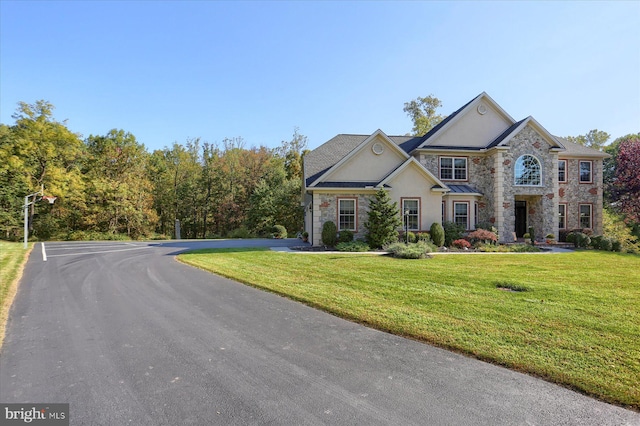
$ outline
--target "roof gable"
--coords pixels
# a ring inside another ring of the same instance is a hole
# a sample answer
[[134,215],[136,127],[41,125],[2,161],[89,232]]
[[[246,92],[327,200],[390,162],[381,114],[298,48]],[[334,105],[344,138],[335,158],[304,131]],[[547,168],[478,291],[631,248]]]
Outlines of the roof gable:
[[[358,138],[351,138],[350,142],[358,144],[341,158],[324,169],[319,171],[313,175],[309,176],[309,172],[305,169],[307,187],[312,187],[326,181],[349,181],[353,182],[377,180],[386,174],[389,169],[393,169],[398,164],[408,158],[408,154],[386,135],[382,130],[378,130],[358,143]],[[329,157],[337,158],[337,154],[333,151]]]
[[387,185],[395,178],[409,168],[415,168],[422,174],[424,178],[430,180],[433,186],[437,186],[445,189],[448,187],[444,183],[429,171],[413,157],[409,157],[405,162],[400,165],[380,181],[377,186],[379,187]]
[[564,150],[565,148],[562,144],[531,116],[530,116],[512,125],[487,146],[487,148],[503,146],[506,146],[512,138],[523,130],[526,126],[530,126],[547,141],[551,148],[555,148],[559,150]]
[[484,148],[507,128],[516,121],[505,111],[486,93],[482,93],[454,112],[425,135],[419,145],[413,149],[444,148]]

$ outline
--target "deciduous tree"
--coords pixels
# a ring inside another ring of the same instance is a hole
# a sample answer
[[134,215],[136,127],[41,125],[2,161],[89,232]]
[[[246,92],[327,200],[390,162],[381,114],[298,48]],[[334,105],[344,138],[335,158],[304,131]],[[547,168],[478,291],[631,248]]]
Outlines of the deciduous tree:
[[437,113],[437,109],[442,106],[442,102],[436,97],[431,94],[425,97],[419,97],[404,104],[403,110],[411,119],[413,123],[412,135],[417,136],[421,136],[425,134],[443,120],[445,117]]

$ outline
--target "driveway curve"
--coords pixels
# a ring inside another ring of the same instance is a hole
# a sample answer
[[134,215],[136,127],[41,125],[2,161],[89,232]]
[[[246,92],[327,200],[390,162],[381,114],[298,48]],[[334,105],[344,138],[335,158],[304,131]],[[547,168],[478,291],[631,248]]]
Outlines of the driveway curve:
[[593,399],[538,379],[423,344],[354,324],[281,297],[175,262],[174,255],[185,250],[208,247],[287,246],[298,244],[298,240],[229,240],[225,241],[183,241],[135,243],[39,243],[29,258],[9,319],[6,338],[0,357],[0,401],[7,403],[70,403],[71,425],[255,425],[272,424],[295,425],[640,425],[640,414]]

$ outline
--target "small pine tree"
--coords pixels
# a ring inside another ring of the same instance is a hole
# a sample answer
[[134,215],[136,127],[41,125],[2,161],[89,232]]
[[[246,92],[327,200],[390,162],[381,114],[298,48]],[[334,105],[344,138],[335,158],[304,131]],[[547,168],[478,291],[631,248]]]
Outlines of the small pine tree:
[[434,244],[438,247],[443,247],[445,240],[445,232],[443,227],[439,222],[434,222],[430,228],[430,236]]
[[374,248],[379,248],[390,243],[396,242],[398,237],[398,232],[397,228],[402,225],[402,221],[400,217],[397,202],[392,202],[387,192],[381,188],[370,201],[369,207],[368,219],[363,226],[367,229],[367,241],[370,246]]

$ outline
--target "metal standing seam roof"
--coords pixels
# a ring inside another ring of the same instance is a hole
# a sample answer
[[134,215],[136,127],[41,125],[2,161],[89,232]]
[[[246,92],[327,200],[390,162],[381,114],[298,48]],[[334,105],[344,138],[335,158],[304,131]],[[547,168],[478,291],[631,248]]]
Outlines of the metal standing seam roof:
[[447,186],[450,190],[449,194],[482,194],[482,192],[469,185],[463,184],[447,184]]

